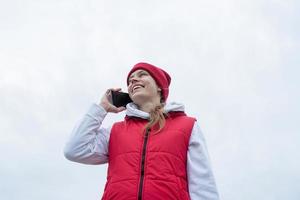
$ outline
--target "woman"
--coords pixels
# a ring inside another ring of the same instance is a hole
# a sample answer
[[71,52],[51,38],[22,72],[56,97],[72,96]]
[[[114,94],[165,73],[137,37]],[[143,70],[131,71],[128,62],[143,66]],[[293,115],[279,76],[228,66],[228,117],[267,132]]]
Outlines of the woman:
[[[120,92],[120,88],[108,90],[103,96],[99,104],[93,104],[83,118],[74,128],[70,138],[64,149],[65,157],[72,161],[87,164],[101,164],[108,163],[107,179],[102,200],[192,200],[215,200],[219,198],[204,138],[200,128],[195,118],[189,117],[184,113],[184,105],[175,102],[167,103],[171,78],[169,74],[162,69],[148,63],[137,63],[128,74],[127,79],[128,93],[133,102],[118,108],[111,104],[111,90]],[[119,113],[126,109],[126,115],[123,121],[114,123],[112,127],[105,128],[101,125],[108,112]]]

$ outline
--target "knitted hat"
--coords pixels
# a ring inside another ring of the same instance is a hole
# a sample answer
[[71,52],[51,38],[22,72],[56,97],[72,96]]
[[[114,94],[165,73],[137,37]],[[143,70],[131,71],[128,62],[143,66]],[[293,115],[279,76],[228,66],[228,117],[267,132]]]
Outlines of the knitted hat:
[[132,73],[137,70],[140,69],[146,70],[152,77],[156,82],[156,83],[160,89],[161,87],[162,92],[162,96],[164,101],[166,101],[169,93],[169,86],[171,82],[171,78],[169,74],[167,72],[160,68],[155,66],[148,63],[141,62],[134,65],[134,66],[128,74],[127,79],[127,85],[129,85],[129,78]]

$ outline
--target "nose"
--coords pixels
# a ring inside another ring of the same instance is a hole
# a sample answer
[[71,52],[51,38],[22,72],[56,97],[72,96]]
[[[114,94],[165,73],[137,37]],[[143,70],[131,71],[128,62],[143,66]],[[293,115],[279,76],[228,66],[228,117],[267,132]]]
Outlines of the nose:
[[138,78],[135,76],[131,78],[129,82],[129,85],[133,85],[131,84],[134,83],[138,81]]
[[133,77],[129,80],[128,91],[129,93],[132,92],[132,87],[135,83],[139,81],[139,77],[135,76]]

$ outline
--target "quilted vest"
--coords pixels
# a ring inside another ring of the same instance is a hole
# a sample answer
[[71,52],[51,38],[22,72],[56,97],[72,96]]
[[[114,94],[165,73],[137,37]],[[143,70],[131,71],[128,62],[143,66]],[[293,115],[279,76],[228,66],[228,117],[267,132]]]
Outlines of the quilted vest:
[[110,136],[108,154],[109,154],[107,175],[107,179],[102,200],[190,200],[188,190],[186,166],[187,160],[187,153],[190,137],[194,123],[196,119],[188,116],[183,112],[170,112],[166,120],[165,126],[159,133],[155,134],[156,129],[143,131],[148,121],[140,118],[126,116],[124,121],[118,122],[113,125]]

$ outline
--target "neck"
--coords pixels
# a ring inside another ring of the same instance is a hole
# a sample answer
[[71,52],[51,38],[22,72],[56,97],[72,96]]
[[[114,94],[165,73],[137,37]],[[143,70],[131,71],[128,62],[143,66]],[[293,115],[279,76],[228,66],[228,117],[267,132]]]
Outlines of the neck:
[[141,105],[139,105],[139,109],[145,112],[150,113],[150,111],[154,109],[156,106],[160,105],[160,103],[146,102]]

